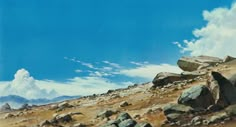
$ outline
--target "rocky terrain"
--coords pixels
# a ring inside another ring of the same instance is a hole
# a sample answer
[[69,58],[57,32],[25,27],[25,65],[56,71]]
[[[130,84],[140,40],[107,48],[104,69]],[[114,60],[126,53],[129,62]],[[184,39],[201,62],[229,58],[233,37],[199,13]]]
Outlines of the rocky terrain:
[[228,56],[223,59],[207,56],[199,56],[197,57],[183,57],[178,60],[177,65],[184,71],[180,74],[177,74],[169,72],[164,72],[160,73],[154,78],[152,82],[140,84],[135,84],[124,89],[110,90],[103,94],[88,96],[62,102],[39,106],[31,106],[26,104],[18,109],[12,109],[10,105],[8,104],[3,105],[0,109],[0,126],[3,127],[162,127],[176,126],[185,127],[199,126],[222,127],[236,127],[236,59],[230,56]]

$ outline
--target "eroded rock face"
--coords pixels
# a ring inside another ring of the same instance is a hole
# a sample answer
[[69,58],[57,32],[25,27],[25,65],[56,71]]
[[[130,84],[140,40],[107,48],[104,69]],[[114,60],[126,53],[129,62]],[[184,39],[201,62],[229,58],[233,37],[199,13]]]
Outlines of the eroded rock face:
[[179,59],[177,63],[180,68],[185,71],[194,71],[200,69],[198,68],[202,68],[215,65],[218,63],[224,62],[223,61],[223,60],[219,58],[207,56],[198,56],[196,57],[183,57]]
[[221,106],[221,107],[225,107],[229,105],[236,104],[236,88],[232,83],[219,73],[217,72],[211,72],[211,77],[210,81],[208,85],[211,92],[215,101],[215,104]]
[[188,89],[184,90],[180,97],[179,96],[178,103],[181,104],[190,106],[194,108],[205,109],[211,105],[214,104],[214,100],[210,91],[205,85],[196,85],[198,86],[194,86]]

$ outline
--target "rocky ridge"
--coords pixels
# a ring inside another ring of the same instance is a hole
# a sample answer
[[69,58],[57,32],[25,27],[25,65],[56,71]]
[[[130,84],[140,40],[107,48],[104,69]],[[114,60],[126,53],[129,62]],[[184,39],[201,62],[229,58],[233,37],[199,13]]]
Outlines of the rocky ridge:
[[109,90],[107,93],[82,97],[81,98],[47,105],[35,106],[23,105],[20,109],[12,110],[9,104],[6,104],[0,108],[0,126],[4,127],[8,126],[15,127],[26,127],[30,126],[35,127],[148,127],[171,126],[191,127],[194,126],[227,126],[231,127],[236,126],[236,85],[236,61],[234,57],[228,56],[223,59],[207,56],[200,56],[196,57],[184,57],[180,58],[177,64],[184,71],[180,74],[176,74],[169,72],[163,72],[158,74],[151,83],[136,84],[125,89]]

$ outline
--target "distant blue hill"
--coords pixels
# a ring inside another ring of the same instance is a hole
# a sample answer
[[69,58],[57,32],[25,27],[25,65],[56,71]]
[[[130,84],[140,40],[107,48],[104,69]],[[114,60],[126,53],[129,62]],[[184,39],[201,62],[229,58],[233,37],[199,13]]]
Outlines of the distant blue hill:
[[0,96],[0,106],[6,103],[9,103],[12,107],[17,108],[24,104],[27,104],[25,103],[32,105],[40,105],[52,103],[68,100],[79,98],[82,96],[60,96],[55,98],[49,99],[44,98],[36,99],[27,99],[23,97],[15,95],[9,95],[7,96]]

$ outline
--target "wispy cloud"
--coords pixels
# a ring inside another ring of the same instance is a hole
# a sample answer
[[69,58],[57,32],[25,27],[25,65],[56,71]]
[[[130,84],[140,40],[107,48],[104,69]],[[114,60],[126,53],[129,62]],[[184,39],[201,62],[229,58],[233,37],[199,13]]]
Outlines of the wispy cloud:
[[227,55],[231,55],[236,56],[236,52],[234,47],[236,47],[236,23],[235,25],[236,17],[236,3],[235,3],[233,4],[232,4],[231,8],[217,8],[211,11],[203,11],[203,17],[207,22],[206,26],[203,26],[202,28],[194,30],[192,34],[196,37],[195,38],[191,40],[184,40],[182,46],[179,42],[175,42],[176,45],[180,48],[182,52],[190,52],[191,56],[204,55],[210,55],[214,56],[223,57]]
[[151,81],[156,75],[157,73],[162,72],[167,72],[180,73],[181,71],[182,70],[177,67],[177,66],[166,64],[154,65],[156,64],[148,64],[144,65],[137,67],[129,69],[124,69],[120,70],[120,72],[119,73],[126,76],[131,77],[143,78],[143,79]]
[[110,62],[111,61],[104,61],[102,62],[116,68],[121,68],[121,66],[119,64]]

